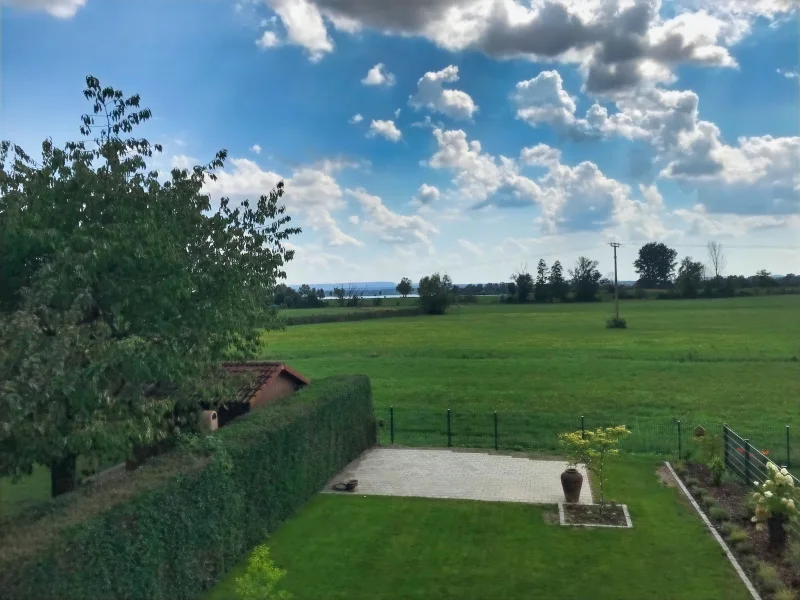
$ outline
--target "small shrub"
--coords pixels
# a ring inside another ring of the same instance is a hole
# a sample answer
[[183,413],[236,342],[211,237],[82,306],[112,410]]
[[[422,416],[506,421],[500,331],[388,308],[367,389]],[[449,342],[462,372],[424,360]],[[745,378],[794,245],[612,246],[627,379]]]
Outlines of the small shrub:
[[774,593],[774,600],[794,600],[795,596],[793,592],[789,588],[785,587],[781,587]]
[[694,493],[695,496],[702,501],[708,494],[708,490],[705,488],[700,487],[696,487]]
[[714,506],[709,509],[709,516],[713,521],[720,522],[727,521],[730,517],[729,513],[726,509],[719,506]]
[[383,301],[383,297],[373,298],[373,306],[378,307],[382,306]]
[[606,325],[607,328],[616,328],[623,329],[627,328],[627,323],[626,319],[622,318],[613,317],[608,319]]
[[763,562],[758,565],[756,572],[756,577],[765,591],[769,592],[775,592],[782,585],[776,570],[773,566]]
[[741,527],[731,522],[724,522],[720,528],[724,536],[729,538],[734,531],[741,530],[743,531]]
[[735,545],[736,550],[743,555],[749,556],[753,554],[754,550],[751,542],[748,540],[739,543]]
[[718,502],[709,494],[702,499],[702,503],[705,508],[710,509],[718,506]]
[[786,563],[794,570],[795,574],[800,575],[800,542],[794,541],[790,543],[785,555]]
[[708,465],[712,478],[712,485],[717,486],[721,485],[723,477],[727,470],[724,461],[717,456],[712,458],[709,462]]
[[728,533],[728,538],[732,545],[738,546],[749,541],[749,537],[746,531],[742,527],[734,526],[737,527]]
[[287,573],[276,566],[271,559],[268,547],[265,545],[261,545],[256,548],[248,559],[247,570],[243,576],[236,578],[236,594],[238,600],[289,600],[292,596],[287,592],[276,589]]
[[687,486],[692,487],[696,487],[700,484],[697,478],[690,476],[685,478],[685,482]]
[[675,464],[674,467],[675,472],[681,477],[685,478],[688,472],[688,470],[684,462],[680,461]]

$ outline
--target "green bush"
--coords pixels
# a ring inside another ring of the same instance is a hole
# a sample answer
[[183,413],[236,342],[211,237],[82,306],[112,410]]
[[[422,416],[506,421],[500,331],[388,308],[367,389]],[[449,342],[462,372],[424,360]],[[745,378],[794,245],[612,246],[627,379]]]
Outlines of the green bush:
[[708,515],[713,521],[720,522],[727,521],[730,517],[729,513],[726,509],[719,506],[710,507]]
[[276,566],[271,559],[267,545],[261,545],[256,548],[248,559],[247,569],[244,575],[236,578],[236,590],[237,600],[289,600],[292,596],[287,592],[279,589],[280,582],[284,579],[286,572]]
[[727,522],[722,524],[720,528],[724,536],[729,537],[735,531],[743,529],[734,523],[731,522]]
[[323,487],[333,475],[375,442],[376,426],[368,377],[357,376],[321,379],[291,397],[245,415],[199,443],[157,457],[138,470],[103,484],[53,499],[44,514],[20,518],[0,533],[0,597],[18,600],[50,598],[171,600],[197,598]]
[[785,587],[780,587],[773,596],[774,600],[795,600],[795,595],[789,588]]
[[622,329],[627,328],[627,321],[623,318],[612,317],[607,320],[606,327],[609,328],[618,328]]
[[702,499],[702,503],[705,508],[710,509],[718,506],[718,502],[711,495],[707,495]]
[[689,476],[691,477],[686,477],[685,482],[687,486],[692,487],[696,487],[700,484],[697,478],[693,477]]
[[731,530],[728,536],[729,541],[734,545],[737,546],[744,543],[748,541],[749,537],[747,533],[744,529],[740,527],[736,527],[735,529]]
[[759,564],[759,565],[756,571],[756,576],[762,588],[768,592],[774,592],[781,586],[781,582],[775,567],[763,562]]
[[696,497],[702,501],[708,494],[708,490],[705,488],[700,487],[696,487],[693,493]]
[[712,478],[712,485],[717,486],[721,485],[724,476],[726,472],[726,467],[724,461],[716,455],[709,461],[708,465]]
[[676,473],[678,475],[685,478],[688,472],[688,470],[684,462],[680,461],[673,466]]

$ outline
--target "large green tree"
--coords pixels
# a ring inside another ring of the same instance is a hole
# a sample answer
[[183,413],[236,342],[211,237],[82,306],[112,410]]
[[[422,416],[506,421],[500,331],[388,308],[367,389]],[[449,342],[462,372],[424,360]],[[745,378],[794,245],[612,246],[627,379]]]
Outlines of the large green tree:
[[534,289],[535,302],[543,302],[547,300],[549,295],[548,290],[548,273],[546,264],[544,260],[540,258],[537,268],[537,274]]
[[452,302],[454,293],[454,287],[451,278],[446,274],[442,276],[438,272],[432,275],[423,277],[419,282],[418,287],[419,301],[422,308],[425,313],[430,314],[440,315],[444,314],[449,306]]
[[77,455],[126,455],[133,447],[150,445],[180,428],[194,426],[199,400],[215,398],[227,388],[220,377],[220,360],[250,357],[261,346],[257,329],[278,327],[277,315],[266,304],[293,253],[282,244],[300,229],[287,227],[290,220],[280,202],[283,183],[253,202],[234,206],[226,197],[214,204],[203,191],[204,181],[223,166],[227,154],[221,150],[210,164],[187,170],[173,169],[165,182],[146,163],[161,147],[127,135],[152,115],[136,95],[128,97],[88,76],[84,93],[93,111],[83,116],[80,131],[87,139],[57,148],[50,139],[43,141],[41,161],[35,161],[17,145],[3,141],[0,151],[0,475],[22,475],[37,463],[50,466],[54,496],[75,487]]
[[688,298],[696,298],[702,288],[705,271],[705,266],[700,262],[693,261],[691,257],[685,257],[680,264],[677,277],[675,282],[676,290],[681,297]]
[[572,279],[572,284],[575,290],[575,299],[580,302],[589,302],[598,300],[597,295],[600,286],[599,283],[601,276],[597,269],[598,265],[597,261],[581,256],[577,260],[574,268],[570,272]]
[[676,264],[677,252],[663,243],[651,242],[641,247],[637,258],[634,263],[635,269],[639,275],[638,286],[646,288],[661,288],[668,287],[671,283]]
[[562,302],[566,300],[569,289],[569,285],[566,281],[563,274],[563,268],[560,262],[557,259],[551,267],[548,282],[550,297],[555,301]]
[[515,284],[515,288],[517,299],[520,303],[526,303],[534,289],[534,281],[532,275],[528,272],[526,267],[522,267],[512,275],[512,279]]
[[404,277],[396,287],[396,291],[404,298],[413,292],[413,287],[412,282],[408,277]]

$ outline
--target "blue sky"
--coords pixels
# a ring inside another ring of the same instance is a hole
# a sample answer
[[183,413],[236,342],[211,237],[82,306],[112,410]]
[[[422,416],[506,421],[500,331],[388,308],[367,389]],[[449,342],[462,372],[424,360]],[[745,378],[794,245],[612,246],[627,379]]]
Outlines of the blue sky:
[[520,266],[559,259],[568,268],[581,253],[598,260],[604,275],[614,267],[608,241],[620,240],[620,277],[634,278],[632,262],[641,243],[664,240],[684,255],[705,260],[704,244],[715,239],[726,248],[727,272],[750,274],[763,267],[777,273],[800,272],[800,141],[798,130],[798,18],[793,0],[413,0],[405,4],[339,0],[139,1],[105,0],[2,0],[2,89],[0,97],[0,135],[32,150],[48,135],[58,142],[78,138],[79,117],[88,107],[81,94],[87,73],[127,93],[139,93],[155,115],[141,133],[165,148],[153,165],[161,169],[209,161],[219,148],[230,152],[225,171],[207,190],[215,197],[257,197],[283,178],[288,212],[304,231],[292,241],[298,256],[287,270],[291,283],[415,279],[433,271],[447,271],[458,282],[504,280]]

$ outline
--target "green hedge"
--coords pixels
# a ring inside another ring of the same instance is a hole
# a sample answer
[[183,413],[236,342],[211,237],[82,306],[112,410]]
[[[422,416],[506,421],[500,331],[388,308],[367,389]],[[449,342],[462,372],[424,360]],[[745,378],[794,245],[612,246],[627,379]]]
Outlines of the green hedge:
[[288,316],[283,319],[287,326],[327,323],[356,321],[383,318],[388,318],[414,316],[422,315],[423,313],[419,307],[375,310],[366,307],[361,309],[355,309],[359,312],[345,313],[322,313],[310,315],[294,316]]
[[0,533],[0,598],[29,599],[195,599],[258,545],[352,459],[376,442],[376,427],[369,380],[363,376],[321,379],[294,396],[240,418],[192,447],[158,457],[137,471],[100,486],[53,500],[50,507],[40,515],[19,520]]

